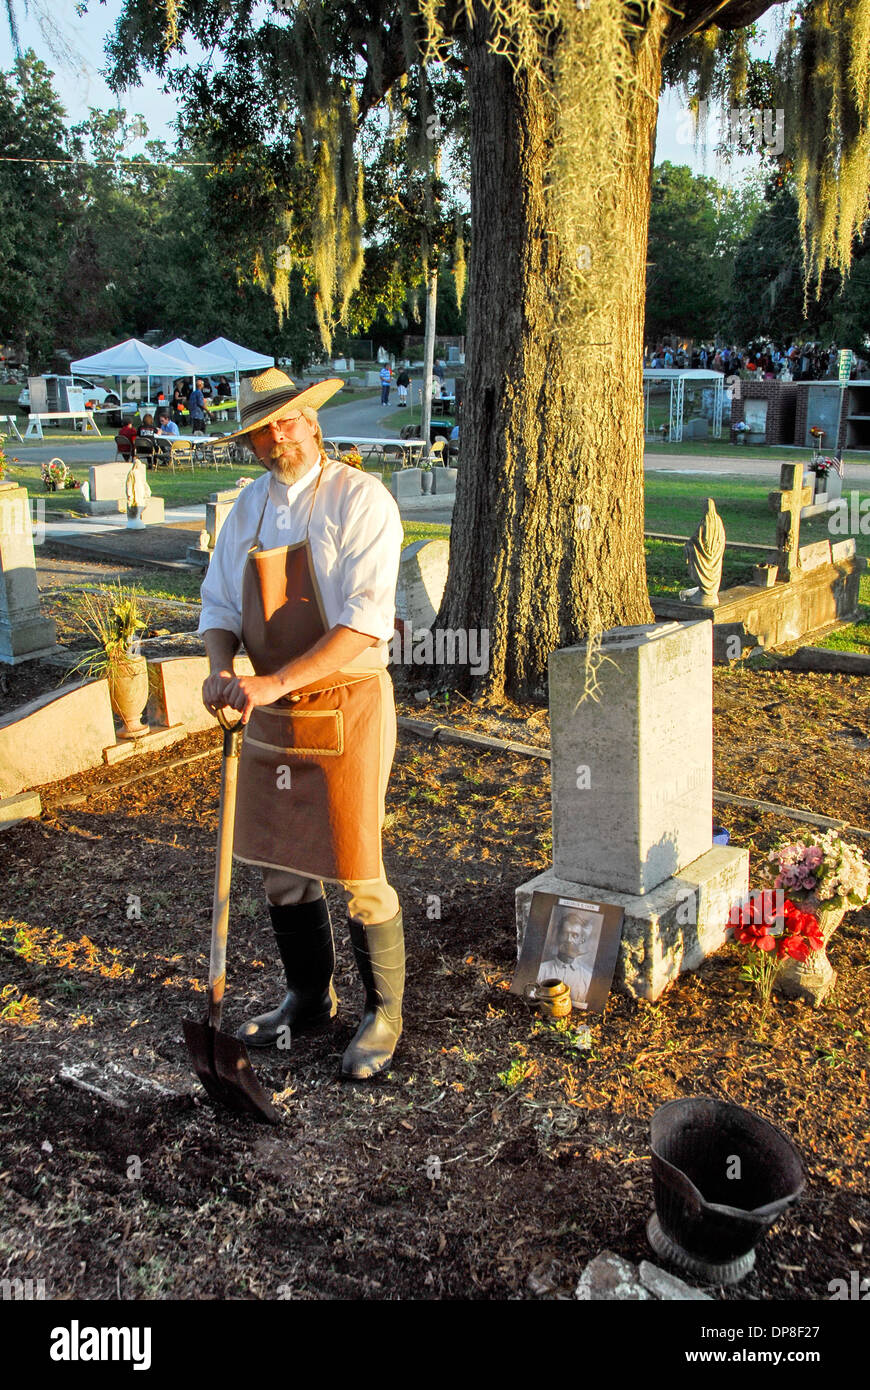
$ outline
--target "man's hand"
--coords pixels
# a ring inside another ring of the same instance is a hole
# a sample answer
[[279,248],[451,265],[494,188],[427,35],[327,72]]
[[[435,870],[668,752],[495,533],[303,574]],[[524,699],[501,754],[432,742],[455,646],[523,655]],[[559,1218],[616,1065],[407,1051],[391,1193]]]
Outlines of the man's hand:
[[273,703],[288,693],[288,685],[277,675],[233,677],[224,689],[224,703],[242,713],[241,723],[246,725],[254,708]]
[[211,673],[204,682],[202,688],[202,697],[205,707],[213,714],[228,705],[227,692],[235,679],[232,670],[225,669],[218,672]]

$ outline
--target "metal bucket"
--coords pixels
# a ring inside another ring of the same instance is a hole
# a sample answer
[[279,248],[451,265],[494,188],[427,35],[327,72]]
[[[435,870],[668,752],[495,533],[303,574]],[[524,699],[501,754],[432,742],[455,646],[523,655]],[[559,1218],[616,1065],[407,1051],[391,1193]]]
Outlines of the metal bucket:
[[671,1101],[655,1112],[651,1124],[652,1167],[656,1210],[646,1229],[655,1253],[712,1283],[734,1284],[753,1268],[757,1242],[804,1189],[805,1175],[800,1155],[791,1141],[770,1123],[746,1109],[705,1096]]

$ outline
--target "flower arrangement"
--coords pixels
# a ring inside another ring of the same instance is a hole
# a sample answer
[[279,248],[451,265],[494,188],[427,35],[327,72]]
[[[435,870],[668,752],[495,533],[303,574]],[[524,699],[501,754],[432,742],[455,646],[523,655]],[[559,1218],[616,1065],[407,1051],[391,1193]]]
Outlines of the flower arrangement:
[[[748,947],[750,952],[741,969],[741,978],[754,985],[761,1002],[763,1015],[769,1003],[771,992],[781,968],[789,958],[804,962],[811,952],[823,950],[825,944],[818,918],[811,912],[802,910],[790,899],[769,890],[751,899],[733,915],[731,923],[734,939],[740,945]],[[780,923],[782,929],[776,934],[772,929]]]
[[810,435],[820,440],[823,438],[826,431],[818,425],[810,427]]
[[843,467],[842,460],[838,458],[826,457],[819,456],[815,458],[809,463],[809,470],[821,477],[826,477],[829,472],[833,470],[842,476],[843,472]]
[[83,671],[89,677],[103,676],[108,669],[139,655],[140,637],[150,618],[150,611],[141,591],[134,587],[125,587],[118,581],[97,592],[83,591],[72,598],[73,609],[94,644],[74,669]]
[[60,491],[66,487],[69,474],[69,470],[64,462],[58,458],[42,463],[41,474],[43,484],[48,491]]
[[346,452],[341,455],[341,461],[349,466],[359,469],[363,469],[363,460],[358,448],[355,444]]
[[845,841],[833,830],[824,834],[812,833],[805,840],[783,841],[769,853],[767,875],[774,878],[774,887],[782,889],[798,902],[811,900],[815,906],[839,909],[859,908],[870,900],[870,869],[859,847]]

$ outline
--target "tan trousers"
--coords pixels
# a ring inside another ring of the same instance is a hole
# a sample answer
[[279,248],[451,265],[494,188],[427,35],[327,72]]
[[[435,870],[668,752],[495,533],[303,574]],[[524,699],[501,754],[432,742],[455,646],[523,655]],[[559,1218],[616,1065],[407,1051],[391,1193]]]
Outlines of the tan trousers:
[[[394,889],[388,884],[382,861],[379,879],[362,882],[340,882],[349,915],[366,925],[375,925],[393,918],[399,910],[399,899]],[[322,895],[323,885],[319,879],[292,873],[282,869],[263,867],[263,878],[266,897],[270,904],[288,906],[314,901]],[[380,803],[380,825],[384,820],[386,791],[395,751],[397,730],[392,681],[385,670],[382,674],[382,713],[379,799]]]

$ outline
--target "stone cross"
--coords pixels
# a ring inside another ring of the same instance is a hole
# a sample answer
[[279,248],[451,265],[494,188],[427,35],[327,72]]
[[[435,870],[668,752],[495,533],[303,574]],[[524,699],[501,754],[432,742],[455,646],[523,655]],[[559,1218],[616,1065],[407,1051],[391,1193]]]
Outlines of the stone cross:
[[778,579],[785,582],[792,580],[800,567],[799,551],[801,510],[812,503],[813,487],[803,487],[803,463],[789,464],[781,466],[780,483],[780,514],[777,521]]

